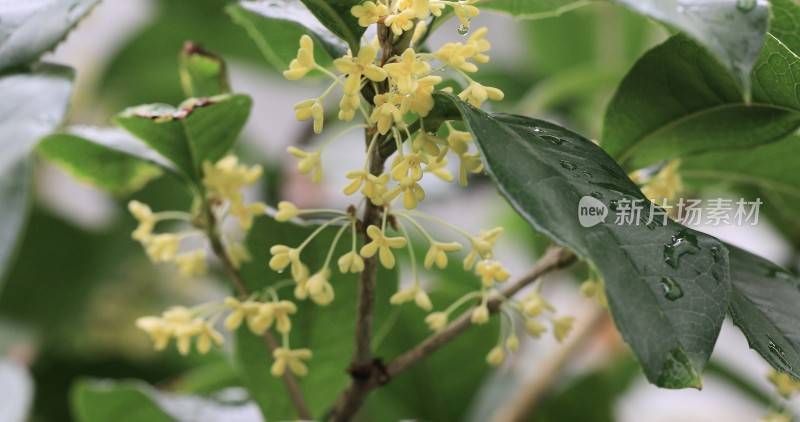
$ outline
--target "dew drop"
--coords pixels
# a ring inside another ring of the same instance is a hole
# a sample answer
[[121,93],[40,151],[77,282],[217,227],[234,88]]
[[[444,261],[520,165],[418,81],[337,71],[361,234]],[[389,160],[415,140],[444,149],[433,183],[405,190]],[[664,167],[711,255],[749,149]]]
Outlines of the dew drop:
[[584,176],[588,178],[591,178],[593,176],[591,172],[587,171],[583,171],[582,174]]
[[617,200],[611,200],[609,203],[609,208],[613,211],[617,212],[619,208],[619,204]]
[[715,246],[710,249],[711,251],[712,257],[715,263],[720,261],[718,260],[720,260],[722,256],[720,248],[716,246]]
[[736,6],[738,10],[745,13],[749,12],[754,9],[757,3],[757,0],[737,0]]
[[560,160],[559,162],[561,166],[565,169],[569,170],[573,170],[577,169],[577,166],[574,164],[568,161],[564,160]]
[[676,300],[683,296],[683,292],[681,288],[675,280],[669,277],[663,277],[660,283],[665,298],[671,301]]
[[769,349],[771,354],[781,360],[786,366],[789,370],[793,369],[785,357],[785,353],[783,349],[774,342],[771,338],[767,336],[768,344]]
[[572,173],[572,175],[574,178],[578,178],[580,177],[579,174],[575,173]]
[[681,230],[672,237],[670,243],[665,244],[663,252],[664,254],[664,261],[673,268],[678,268],[680,259],[683,255],[696,253],[696,251],[700,249],[697,243],[697,237],[685,230]]
[[462,24],[461,26],[460,24],[457,30],[458,34],[462,36],[466,36],[469,32],[469,27],[466,27],[468,26]]
[[546,140],[552,144],[555,145],[559,145],[563,144],[564,141],[561,139],[553,136],[547,135],[542,135],[541,138]]
[[602,199],[603,197],[603,195],[599,192],[595,191],[590,194],[590,195],[595,198],[598,199]]

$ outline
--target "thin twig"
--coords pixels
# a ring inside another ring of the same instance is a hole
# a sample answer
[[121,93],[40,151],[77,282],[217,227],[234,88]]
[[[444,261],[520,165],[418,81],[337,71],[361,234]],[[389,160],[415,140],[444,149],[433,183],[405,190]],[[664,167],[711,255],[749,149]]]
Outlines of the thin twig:
[[[224,268],[231,282],[239,294],[240,298],[245,299],[250,296],[250,292],[241,277],[239,273],[225,252],[224,247],[218,237],[214,236],[210,236],[212,249]],[[312,416],[298,383],[294,377],[289,371],[285,371],[282,377],[286,388],[295,409],[300,418],[306,420],[311,420]],[[268,330],[263,334],[262,338],[268,350],[272,353],[278,346],[277,342],[272,332]]]
[[[359,405],[345,409],[350,413],[344,413],[339,405],[330,420],[337,421],[344,421],[352,419],[371,390],[387,383],[394,377],[407,370],[436,351],[466,329],[472,325],[470,321],[473,309],[466,311],[441,331],[434,334],[387,365],[373,364],[371,377],[351,382],[341,394],[337,403],[345,402]],[[500,290],[500,294],[504,297],[510,297],[543,275],[566,266],[574,262],[575,257],[571,252],[559,247],[552,247],[537,262],[530,272]],[[502,301],[497,297],[486,303],[491,313],[498,312]]]
[[[408,369],[440,348],[471,325],[472,308],[462,314],[442,330],[432,335],[412,349],[397,358],[386,367],[388,375],[393,377]],[[510,297],[526,286],[545,274],[568,265],[574,261],[575,255],[559,247],[549,248],[545,254],[528,273],[499,291],[503,297]],[[502,302],[501,298],[494,298],[487,303],[490,312],[494,313],[498,311]]]
[[571,359],[596,332],[598,327],[609,317],[607,311],[596,305],[586,318],[587,322],[581,326],[580,330],[568,337],[566,342],[559,352],[537,366],[543,369],[521,387],[517,391],[507,402],[494,413],[491,422],[521,422],[531,419],[529,418],[553,384],[555,379],[559,376]]

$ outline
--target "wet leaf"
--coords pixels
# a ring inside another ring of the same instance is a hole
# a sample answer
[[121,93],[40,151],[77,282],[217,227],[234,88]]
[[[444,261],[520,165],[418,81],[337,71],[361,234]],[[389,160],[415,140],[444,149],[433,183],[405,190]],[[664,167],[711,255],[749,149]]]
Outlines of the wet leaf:
[[781,139],[800,126],[800,100],[795,94],[793,74],[800,72],[800,58],[772,35],[768,38],[753,74],[753,101],[749,104],[741,99],[734,82],[714,59],[698,45],[682,36],[676,36],[652,50],[642,57],[624,79],[607,109],[601,141],[605,150],[628,169],[643,167],[664,159],[723,149],[748,148]]
[[[716,239],[657,216],[648,224],[649,202],[610,157],[594,143],[561,127],[542,121],[520,116],[484,113],[449,94],[436,94],[439,99],[446,98],[459,109],[467,127],[473,135],[485,159],[487,171],[512,206],[538,230],[592,262],[604,276],[610,307],[619,331],[632,348],[650,381],[666,388],[700,387],[700,375],[713,349],[724,316],[730,290],[725,249]],[[645,208],[640,216],[624,212],[623,201],[638,201]],[[580,223],[579,211],[588,217],[590,204],[600,213],[604,208],[606,217]]]
[[800,309],[797,305],[800,301],[800,278],[780,267],[760,257],[730,245],[726,245],[730,254],[732,291],[730,310],[734,323],[744,334],[750,346],[777,370],[788,374],[800,380]]
[[0,284],[9,265],[20,234],[24,227],[24,222],[29,206],[29,192],[31,188],[33,164],[30,155],[31,151],[39,139],[55,129],[62,121],[67,112],[68,103],[72,90],[73,73],[71,69],[42,63],[29,72],[7,74],[0,77],[0,89],[5,99],[0,104],[0,131],[3,135],[0,141],[0,236],[3,240],[0,244]]
[[140,106],[127,109],[114,119],[114,123],[136,136],[175,165],[175,167],[190,179],[196,182],[200,180],[200,167],[204,161],[216,162],[228,152],[235,142],[248,117],[252,103],[248,96],[239,94],[231,94],[202,99],[188,99],[177,108],[168,105],[158,104]]
[[300,2],[296,1],[268,0],[246,0],[227,8],[235,22],[242,26],[252,38],[266,59],[276,68],[281,70],[287,69],[291,60],[296,56],[299,45],[299,40],[302,34],[307,34],[314,38],[315,44],[322,48],[315,48],[315,57],[319,63],[324,63],[325,52],[330,57],[336,58],[346,54],[348,45],[327,28]]
[[135,381],[120,382],[93,380],[84,380],[78,382],[72,389],[72,407],[75,418],[81,422],[104,422],[112,420],[122,422],[135,422],[139,421],[158,422],[173,422],[177,421],[160,407],[153,396],[152,388],[141,382]]
[[63,132],[49,135],[40,142],[37,149],[40,155],[65,169],[78,179],[88,182],[113,193],[124,194],[138,190],[148,182],[162,174],[161,169],[175,171],[172,165],[143,142],[121,129],[83,126],[74,126]]
[[66,37],[67,33],[97,4],[99,0],[53,0],[19,1],[8,0],[0,2],[0,70],[26,64],[35,61],[43,54],[51,50]]
[[696,1],[674,0],[613,0],[633,11],[656,20],[668,26],[679,30],[690,36],[716,57],[735,77],[740,86],[746,94],[750,89],[750,72],[758,56],[766,35],[770,15],[768,0],[716,0]]
[[206,50],[201,46],[187,41],[180,53],[179,68],[183,90],[187,97],[210,97],[218,95],[227,94],[231,92],[226,63],[219,55]]
[[484,0],[475,6],[482,10],[485,9],[501,12],[509,15],[517,19],[537,19],[557,16],[567,12],[589,4],[589,0],[541,0],[537,1],[523,0]]

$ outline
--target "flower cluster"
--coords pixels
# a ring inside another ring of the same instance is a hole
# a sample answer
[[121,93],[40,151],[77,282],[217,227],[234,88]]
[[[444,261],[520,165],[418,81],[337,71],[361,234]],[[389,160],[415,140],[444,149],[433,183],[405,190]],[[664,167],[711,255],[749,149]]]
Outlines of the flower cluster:
[[[482,85],[472,77],[479,65],[489,62],[488,29],[480,27],[462,42],[451,42],[432,50],[425,46],[430,31],[429,18],[441,16],[449,6],[462,24],[458,32],[467,35],[472,19],[480,14],[474,0],[372,0],[353,7],[351,11],[362,27],[377,26],[377,37],[363,42],[358,49],[333,60],[331,70],[314,61],[314,41],[309,35],[301,37],[299,52],[283,75],[290,80],[301,79],[313,71],[329,76],[333,81],[319,97],[302,101],[295,106],[297,120],[313,120],[314,132],[321,133],[325,124],[324,100],[340,87],[338,119],[351,122],[358,114],[365,122],[344,130],[365,129],[368,140],[363,167],[346,173],[345,196],[360,194],[361,202],[346,211],[327,209],[301,209],[286,201],[279,203],[275,215],[276,220],[283,222],[302,216],[312,216],[326,220],[299,245],[278,244],[271,247],[270,268],[281,273],[288,268],[295,286],[294,295],[297,300],[309,299],[319,305],[328,305],[335,298],[335,287],[330,281],[335,257],[340,273],[361,273],[365,267],[365,260],[374,260],[387,270],[397,266],[397,253],[403,251],[410,261],[413,283],[395,293],[389,301],[396,306],[410,302],[429,313],[425,320],[432,330],[439,331],[445,328],[453,312],[464,306],[477,302],[471,314],[473,324],[486,324],[492,311],[499,310],[511,317],[513,310],[523,317],[530,333],[538,338],[546,328],[535,319],[554,312],[551,305],[537,296],[541,308],[524,311],[525,304],[536,300],[530,297],[519,303],[503,297],[495,288],[510,278],[510,273],[494,256],[495,245],[503,230],[498,227],[473,235],[444,220],[416,209],[426,198],[423,180],[428,173],[448,183],[467,185],[469,174],[483,171],[483,162],[474,145],[473,136],[460,121],[433,119],[434,93],[443,83],[441,72],[447,71],[464,82],[457,96],[477,108],[488,100],[501,100],[504,94],[499,89]],[[463,268],[476,276],[476,289],[453,303],[444,311],[432,312],[434,307],[420,280],[421,269],[447,268],[451,256],[465,249]],[[321,155],[337,138],[337,134],[315,151],[289,147],[288,152],[299,160],[296,169],[318,183],[323,177]],[[325,229],[333,229],[335,234],[322,266],[309,268],[306,247]],[[512,325],[511,330],[501,329],[501,344],[486,357],[491,364],[499,364],[504,358],[504,348],[514,352],[520,345]],[[560,341],[570,329],[572,319],[550,317],[554,334]],[[423,262],[417,263],[410,231],[418,233],[428,248]],[[425,226],[432,223],[440,225],[456,235],[456,239],[435,238]],[[377,210],[378,218],[364,223],[357,217],[366,206]],[[349,237],[349,247],[336,258],[339,242]],[[448,158],[458,159],[458,174],[450,173]],[[289,359],[290,354],[275,352],[276,359]],[[490,310],[490,303],[502,305]],[[363,235],[363,245],[359,246],[359,238]]]
[[289,344],[289,334],[292,328],[291,316],[297,312],[297,307],[293,302],[279,299],[276,291],[283,286],[279,283],[260,293],[243,300],[228,296],[223,302],[204,304],[193,308],[175,307],[166,310],[160,317],[150,316],[139,318],[135,324],[150,336],[156,350],[165,350],[171,339],[175,337],[178,350],[184,356],[190,352],[192,340],[196,338],[196,350],[203,355],[214,346],[221,346],[224,342],[224,336],[214,328],[217,321],[227,313],[223,326],[228,332],[235,332],[244,324],[251,333],[261,336],[272,327],[283,337],[282,346],[274,350],[273,354],[275,359],[271,371],[276,376],[282,375],[287,367],[296,375],[303,376],[308,372],[303,360],[311,359],[311,352],[307,349],[290,349]]
[[[784,400],[790,400],[795,397],[800,390],[800,382],[791,378],[788,374],[770,370],[767,378],[775,387],[777,395]],[[767,414],[763,416],[761,420],[767,422],[789,422],[795,420],[795,416],[792,411],[788,406],[784,406],[778,405],[778,400],[773,400],[770,405],[770,409]]]
[[679,172],[681,161],[676,159],[668,162],[659,168],[655,172],[650,169],[642,169],[632,172],[629,176],[633,181],[639,185],[641,190],[645,197],[658,204],[662,204],[662,201],[671,201],[677,198],[684,190],[682,178]]
[[[181,275],[188,276],[204,275],[208,271],[206,250],[201,247],[180,252],[182,240],[195,236],[206,237],[207,219],[198,219],[190,213],[174,211],[153,212],[149,206],[134,200],[128,204],[129,210],[139,224],[132,234],[132,238],[140,242],[153,263],[172,262],[177,266]],[[203,164],[203,184],[208,202],[215,222],[221,222],[228,216],[236,217],[242,230],[250,229],[254,216],[265,214],[266,205],[259,202],[245,204],[241,189],[256,182],[260,178],[262,171],[260,166],[249,167],[239,164],[236,156],[229,156],[214,164],[207,162]],[[238,267],[241,262],[249,260],[251,256],[243,245],[225,237],[226,251],[231,262]],[[181,221],[193,225],[191,229],[178,233],[155,233],[156,224],[169,220]]]

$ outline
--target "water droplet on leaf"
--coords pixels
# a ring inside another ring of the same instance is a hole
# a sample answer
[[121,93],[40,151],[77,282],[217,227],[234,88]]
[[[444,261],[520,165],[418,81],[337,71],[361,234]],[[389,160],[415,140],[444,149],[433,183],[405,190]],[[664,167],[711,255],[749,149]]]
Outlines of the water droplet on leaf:
[[664,249],[664,261],[673,268],[678,268],[680,259],[683,255],[696,253],[699,249],[696,235],[692,234],[685,230],[681,230],[672,237],[670,243],[665,244]]
[[679,298],[683,296],[683,292],[681,288],[675,280],[669,277],[663,277],[660,283],[665,298],[671,301],[677,300]]
[[603,197],[603,195],[599,192],[596,191],[591,193],[591,196],[598,199],[602,199]]
[[754,9],[757,3],[757,0],[737,0],[736,6],[738,10],[745,13],[749,12]]
[[559,162],[561,166],[565,169],[569,170],[573,170],[577,169],[577,166],[574,164],[568,161],[564,160],[560,160]]
[[559,145],[563,144],[564,141],[561,139],[553,136],[547,135],[542,135],[541,138],[546,140],[552,144],[555,145]]

